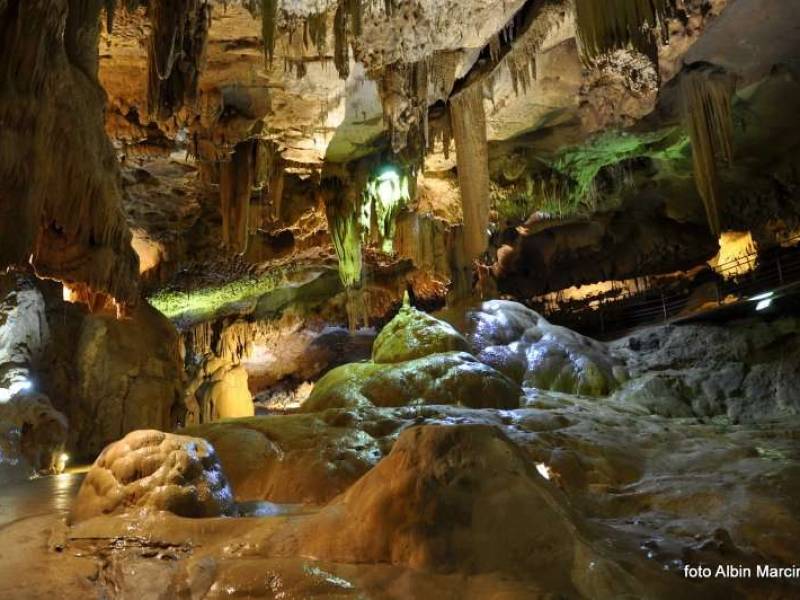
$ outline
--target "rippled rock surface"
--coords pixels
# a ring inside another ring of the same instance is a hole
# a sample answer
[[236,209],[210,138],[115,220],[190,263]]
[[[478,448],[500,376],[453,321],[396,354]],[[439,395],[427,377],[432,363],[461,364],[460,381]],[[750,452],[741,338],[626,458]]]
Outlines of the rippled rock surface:
[[516,302],[493,300],[482,304],[480,308],[468,314],[468,338],[475,349],[480,360],[511,376],[527,387],[593,396],[604,396],[616,389],[626,378],[624,363],[611,355],[607,345],[560,326],[553,325],[537,313]]
[[209,517],[222,515],[232,511],[233,497],[213,447],[205,440],[150,430],[132,432],[121,440],[110,445],[102,452],[89,471],[79,491],[71,516],[77,522],[96,516],[119,513],[132,510],[165,511],[186,517]]

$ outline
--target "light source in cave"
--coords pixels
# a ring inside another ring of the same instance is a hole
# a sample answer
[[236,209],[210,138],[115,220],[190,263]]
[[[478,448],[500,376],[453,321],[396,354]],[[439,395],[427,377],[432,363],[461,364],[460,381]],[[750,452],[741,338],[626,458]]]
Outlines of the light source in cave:
[[757,304],[755,310],[757,311],[761,311],[765,310],[771,306],[772,302],[772,298],[765,298],[767,299],[760,300]]
[[405,207],[410,200],[409,179],[406,174],[401,174],[394,166],[385,168],[367,184],[365,192],[361,219],[364,232],[374,233],[380,243],[382,251],[388,254],[392,254],[396,218],[401,209]]
[[60,474],[64,472],[68,463],[70,459],[69,455],[63,452],[59,454],[59,455],[55,463],[55,469],[57,474]]
[[707,263],[726,279],[732,279],[751,272],[756,268],[757,253],[755,243],[750,232],[740,232],[728,231],[721,234],[719,238],[720,252]]
[[27,379],[18,379],[12,382],[8,387],[0,388],[0,402],[7,402],[12,398],[21,392],[25,391],[29,391],[33,389],[33,384]]
[[552,475],[549,466],[544,463],[537,463],[536,466],[537,471],[544,479],[550,480]]

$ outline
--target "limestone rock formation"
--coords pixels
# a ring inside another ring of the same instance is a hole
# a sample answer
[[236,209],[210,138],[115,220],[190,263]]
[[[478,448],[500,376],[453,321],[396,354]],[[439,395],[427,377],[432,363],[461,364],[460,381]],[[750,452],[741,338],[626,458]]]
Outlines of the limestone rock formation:
[[74,523],[97,516],[132,511],[166,511],[185,517],[209,517],[223,515],[233,511],[233,497],[213,447],[205,440],[150,430],[142,430],[133,432],[104,449],[87,474],[74,503],[71,517]]
[[298,552],[334,562],[359,563],[385,563],[433,572],[475,574],[499,571],[534,578],[545,589],[562,589],[592,597],[610,597],[605,590],[613,577],[617,593],[630,585],[630,575],[608,560],[598,558],[583,538],[582,525],[566,505],[558,491],[541,477],[515,445],[497,428],[479,425],[413,427],[402,433],[389,455],[352,487],[315,516],[287,530],[280,530],[262,541],[260,551]]
[[55,410],[47,397],[38,393],[22,392],[0,403],[0,445],[1,463],[8,464],[23,461],[28,467],[27,477],[33,473],[50,474],[60,473],[65,466],[62,457],[67,441],[68,423],[66,417],[60,412]]
[[5,124],[0,132],[0,268],[33,266],[39,275],[88,285],[92,290],[105,293],[124,304],[138,301],[138,261],[130,244],[132,237],[122,212],[119,166],[103,125],[106,96],[98,81],[100,13],[103,1],[78,2],[73,0],[37,1],[22,4],[0,2],[1,42],[0,120]]
[[665,327],[648,328],[615,342],[612,346],[616,354],[626,359],[633,379],[618,392],[619,399],[640,404],[663,416],[692,416],[704,418],[724,416],[735,422],[753,422],[786,418],[800,413],[797,390],[800,379],[800,353],[797,348],[800,337],[800,320],[791,317],[772,321],[754,320],[736,322],[734,327],[700,323],[690,323]]
[[267,500],[271,502],[322,505],[344,491],[375,465],[387,453],[396,432],[407,423],[396,411],[378,410],[366,408],[293,415],[277,415],[210,423],[186,429],[183,433],[206,439],[214,446],[237,501]]
[[606,345],[565,328],[550,324],[537,313],[515,302],[494,300],[484,303],[479,309],[468,314],[468,338],[479,353],[480,360],[515,378],[525,386],[556,391],[594,396],[604,396],[616,389],[626,378],[624,363],[613,356]]
[[304,411],[316,411],[332,408],[367,406],[390,407],[394,406],[450,404],[478,408],[511,408],[519,406],[520,389],[512,380],[468,354],[469,346],[465,338],[449,324],[424,313],[406,304],[392,321],[375,337],[372,362],[347,364],[332,370],[317,382],[311,394],[302,407]]
[[449,324],[433,317],[408,305],[404,305],[396,317],[384,327],[374,341],[372,358],[374,363],[398,363],[438,353],[462,351],[469,352],[470,348],[465,338]]
[[254,416],[253,398],[248,387],[248,373],[242,365],[233,363],[228,359],[209,356],[197,369],[196,373],[186,390],[187,397],[186,404],[187,410],[186,423],[195,424],[221,419]]
[[373,406],[390,407],[394,406],[451,404],[476,408],[514,408],[519,406],[520,390],[517,384],[501,373],[464,352],[450,352],[430,355],[422,358],[389,365],[370,363],[357,363],[337,367],[317,382],[310,396],[302,406],[302,410],[309,412],[342,407]]

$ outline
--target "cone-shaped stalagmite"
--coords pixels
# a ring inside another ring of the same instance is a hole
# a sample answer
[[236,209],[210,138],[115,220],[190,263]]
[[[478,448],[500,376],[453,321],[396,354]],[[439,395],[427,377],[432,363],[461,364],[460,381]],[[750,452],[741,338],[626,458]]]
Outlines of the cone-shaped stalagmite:
[[731,105],[731,100],[735,85],[732,77],[723,70],[707,64],[702,64],[691,68],[683,73],[681,80],[681,90],[684,118],[692,143],[695,181],[706,210],[709,226],[712,232],[718,235],[721,229],[719,214],[720,210],[719,183],[717,169],[718,160],[729,165],[733,159],[733,150],[732,146],[733,132]]
[[483,102],[482,86],[477,84],[470,87],[451,99],[450,111],[452,126],[452,132],[457,154],[457,166],[463,209],[465,258],[469,260],[480,256],[486,249],[488,241],[489,209],[489,180],[488,149],[485,112]]

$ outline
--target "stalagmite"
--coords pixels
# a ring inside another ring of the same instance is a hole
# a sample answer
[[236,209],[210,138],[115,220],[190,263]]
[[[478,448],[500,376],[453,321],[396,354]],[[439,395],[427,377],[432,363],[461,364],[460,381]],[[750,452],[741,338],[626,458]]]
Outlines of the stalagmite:
[[582,57],[587,62],[591,62],[599,56],[613,50],[624,49],[630,46],[648,57],[657,65],[659,38],[667,42],[666,16],[669,4],[667,0],[613,0],[601,2],[594,0],[575,0],[576,28]]
[[204,61],[211,16],[211,5],[205,0],[157,0],[150,4],[149,14],[152,26],[148,52],[148,112],[163,121],[188,102],[193,102],[197,96],[198,84]]
[[702,64],[684,72],[681,78],[681,90],[684,118],[692,143],[695,182],[704,204],[710,229],[717,236],[721,230],[719,214],[720,208],[719,183],[717,169],[717,161],[730,165],[733,159],[733,128],[731,106],[731,99],[735,88],[734,79],[723,70],[712,65]]
[[477,258],[486,250],[488,239],[489,211],[489,180],[488,149],[485,114],[483,102],[482,84],[475,84],[451,99],[450,109],[453,136],[456,148],[458,176],[462,200],[464,228],[464,249],[467,260]]
[[234,253],[240,254],[245,252],[248,244],[249,230],[248,222],[250,213],[250,200],[254,177],[256,142],[246,141],[237,145],[231,160],[222,164],[220,171],[220,201],[221,205],[223,242],[228,250]]

